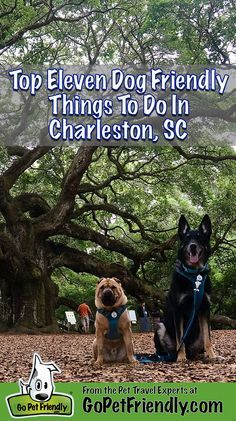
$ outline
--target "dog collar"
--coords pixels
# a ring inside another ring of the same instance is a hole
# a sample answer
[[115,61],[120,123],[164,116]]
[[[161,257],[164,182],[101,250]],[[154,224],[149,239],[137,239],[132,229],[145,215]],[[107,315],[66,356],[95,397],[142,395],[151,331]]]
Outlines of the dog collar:
[[209,268],[207,264],[206,264],[201,268],[194,269],[192,268],[187,267],[177,260],[176,265],[176,272],[187,279],[191,282],[194,289],[198,292],[199,290],[200,289],[204,291],[204,284],[209,272]]
[[184,276],[187,275],[196,275],[200,274],[203,275],[208,274],[210,270],[208,265],[207,263],[201,268],[196,268],[196,269],[189,267],[185,266],[180,260],[177,260],[176,263],[176,271],[179,273],[183,274]]
[[119,331],[118,330],[118,323],[119,319],[122,314],[126,309],[126,305],[122,305],[121,307],[115,308],[111,310],[110,311],[103,308],[101,308],[97,309],[98,313],[99,313],[106,317],[109,323],[109,330],[105,336],[106,338],[111,340],[120,339],[121,335]]

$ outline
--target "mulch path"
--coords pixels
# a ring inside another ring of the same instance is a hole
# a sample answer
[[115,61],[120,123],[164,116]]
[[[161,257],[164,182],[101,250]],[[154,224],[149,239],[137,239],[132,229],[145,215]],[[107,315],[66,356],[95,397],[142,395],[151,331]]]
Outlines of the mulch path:
[[[47,335],[0,335],[0,358],[1,362],[0,369],[0,382],[15,382],[22,378],[27,381],[31,372],[33,352],[38,352],[44,362],[53,361],[61,368],[61,374],[55,374],[54,380],[68,382],[123,382],[127,381],[144,382],[229,382],[236,381],[236,330],[221,330],[212,332],[212,339],[215,352],[218,357],[213,361],[202,360],[179,363],[138,364],[134,366],[127,364],[106,364],[101,368],[96,368],[92,355],[92,346],[94,335],[69,334]],[[136,353],[154,353],[153,333],[134,333],[133,338]]]

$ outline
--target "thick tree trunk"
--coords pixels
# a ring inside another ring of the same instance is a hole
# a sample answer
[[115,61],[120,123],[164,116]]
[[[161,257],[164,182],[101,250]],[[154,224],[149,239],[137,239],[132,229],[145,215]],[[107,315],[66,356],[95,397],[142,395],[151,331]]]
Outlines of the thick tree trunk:
[[25,281],[20,293],[19,289],[13,292],[13,325],[15,330],[20,331],[39,331],[52,332],[57,330],[57,326],[55,318],[55,289],[53,283],[46,277],[34,278]]
[[0,279],[0,331],[4,331],[8,330],[12,323],[11,318],[12,320],[12,302],[11,291],[9,287],[9,285],[4,279]]
[[58,328],[55,316],[55,304],[57,297],[57,289],[55,285],[51,280],[47,273],[35,265],[31,265],[29,261],[22,265],[22,270],[16,270],[15,273],[4,271],[0,280],[0,330],[5,331],[9,330],[28,333],[47,332],[57,332]]
[[[79,148],[64,178],[57,205],[53,209],[37,194],[25,193],[15,198],[11,195],[10,190],[23,172],[48,151],[48,148],[39,147],[32,150],[20,150],[20,158],[15,160],[0,178],[0,212],[6,222],[0,226],[0,326],[0,330],[12,329],[16,331],[32,332],[53,332],[58,330],[55,315],[55,306],[57,294],[56,288],[50,277],[52,268],[45,249],[45,241],[49,235],[53,235],[73,213],[75,200],[80,182],[90,163],[97,147],[85,148]],[[45,136],[47,132],[43,128],[40,135]]]
[[0,303],[0,330],[2,331],[11,330],[19,332],[31,333],[44,332],[57,332],[58,328],[55,316],[55,301],[57,292],[54,284],[49,278],[41,276],[40,278],[35,278],[27,279],[23,282],[17,283],[18,282],[9,283],[4,280],[0,281],[1,300]]

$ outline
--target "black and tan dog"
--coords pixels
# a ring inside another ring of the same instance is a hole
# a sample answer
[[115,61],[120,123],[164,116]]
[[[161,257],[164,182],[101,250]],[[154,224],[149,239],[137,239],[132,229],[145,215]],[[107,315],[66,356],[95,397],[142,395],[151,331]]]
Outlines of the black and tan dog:
[[95,303],[97,310],[95,322],[96,333],[96,337],[93,344],[93,351],[95,360],[97,365],[101,365],[105,362],[120,362],[127,361],[130,363],[135,363],[137,362],[134,356],[130,321],[126,307],[127,299],[120,282],[117,278],[103,278],[97,283],[95,298]]
[[[154,338],[155,345],[158,354],[175,354],[178,362],[179,361],[194,357],[203,352],[208,357],[213,358],[214,354],[210,338],[210,330],[209,326],[210,314],[210,303],[211,285],[208,273],[207,261],[210,255],[210,250],[211,222],[209,216],[205,215],[198,229],[191,230],[185,216],[180,216],[178,232],[179,240],[179,245],[178,258],[166,302],[166,308],[163,323],[159,323]],[[189,326],[189,331],[182,343],[181,339]],[[195,314],[192,312],[195,307]],[[190,321],[192,316],[192,324]]]

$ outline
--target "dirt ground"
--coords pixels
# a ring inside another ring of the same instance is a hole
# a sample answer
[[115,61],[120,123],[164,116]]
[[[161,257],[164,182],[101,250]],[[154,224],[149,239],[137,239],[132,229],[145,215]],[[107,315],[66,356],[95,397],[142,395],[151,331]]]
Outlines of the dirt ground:
[[[92,355],[92,345],[95,335],[67,334],[31,336],[27,335],[0,335],[0,358],[1,362],[0,371],[0,381],[15,382],[22,378],[27,381],[31,371],[33,353],[38,351],[44,362],[53,361],[58,365],[62,372],[55,375],[55,381],[92,382],[100,382],[104,381],[115,382],[133,381],[138,382],[144,381],[157,382],[170,382],[174,381],[183,382],[231,382],[236,381],[236,330],[212,331],[212,338],[215,352],[218,357],[213,361],[207,361],[201,360],[183,363],[165,363],[131,366],[127,364],[106,364],[101,368],[95,367]],[[154,353],[153,333],[142,334],[137,333],[133,335],[135,349],[136,353]]]

